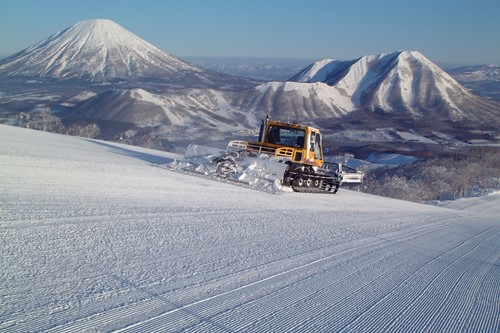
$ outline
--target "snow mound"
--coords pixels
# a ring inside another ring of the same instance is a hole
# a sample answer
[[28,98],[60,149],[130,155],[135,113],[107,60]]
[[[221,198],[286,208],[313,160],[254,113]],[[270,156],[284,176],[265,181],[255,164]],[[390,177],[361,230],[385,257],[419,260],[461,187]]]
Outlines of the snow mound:
[[464,210],[472,212],[488,214],[500,216],[500,192],[495,192],[489,194],[485,196],[472,198],[463,198],[451,201],[440,202],[436,205],[442,207],[459,210]]

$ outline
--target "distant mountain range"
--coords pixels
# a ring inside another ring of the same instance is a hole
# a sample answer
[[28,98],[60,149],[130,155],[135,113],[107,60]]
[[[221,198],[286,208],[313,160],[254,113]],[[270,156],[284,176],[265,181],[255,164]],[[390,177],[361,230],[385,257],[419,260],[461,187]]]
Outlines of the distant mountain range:
[[479,95],[500,102],[500,66],[496,65],[480,65],[478,66],[469,66],[448,70],[448,73],[454,77],[458,81],[465,86]]
[[462,82],[488,81],[500,81],[500,66],[496,65],[479,65],[475,66],[471,66],[461,67],[449,70],[449,74],[454,76],[458,80]]
[[[476,96],[420,53],[415,51],[401,51],[366,56],[348,61],[325,59],[309,65],[286,81],[265,82],[223,74],[194,65],[172,56],[148,43],[110,20],[91,20],[80,22],[31,47],[0,61],[0,115],[9,123],[27,124],[31,112],[44,110],[44,116],[30,119],[54,119],[58,129],[79,126],[107,138],[155,137],[166,141],[223,139],[241,135],[250,135],[266,115],[285,121],[300,121],[315,124],[328,133],[353,130],[377,131],[381,128],[417,131],[426,134],[442,131],[454,134],[486,133],[494,139],[500,127],[500,103]],[[23,123],[15,114],[23,111]]]

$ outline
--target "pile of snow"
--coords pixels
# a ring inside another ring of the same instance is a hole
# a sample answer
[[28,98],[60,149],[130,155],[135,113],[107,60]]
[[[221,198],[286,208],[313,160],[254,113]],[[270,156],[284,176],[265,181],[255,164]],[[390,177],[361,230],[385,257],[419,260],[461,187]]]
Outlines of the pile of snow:
[[451,201],[444,201],[437,203],[438,206],[453,209],[471,211],[469,212],[485,213],[493,215],[500,216],[500,192],[494,192],[482,197],[468,198],[463,198]]
[[1,283],[0,332],[118,331],[122,332],[223,331],[231,332],[308,331],[402,331],[497,332],[500,313],[499,216],[397,201],[340,189],[336,195],[290,193],[275,195],[165,170],[154,165],[171,162],[177,156],[169,153],[0,125],[0,219]]

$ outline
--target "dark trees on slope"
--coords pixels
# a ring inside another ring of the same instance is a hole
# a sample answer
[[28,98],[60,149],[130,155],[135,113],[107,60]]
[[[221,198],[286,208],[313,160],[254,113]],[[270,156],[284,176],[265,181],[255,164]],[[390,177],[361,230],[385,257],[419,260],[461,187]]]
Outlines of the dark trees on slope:
[[500,151],[496,148],[482,147],[478,148],[469,148],[462,154],[451,157],[432,158],[412,164],[388,168],[380,168],[369,170],[364,183],[364,191],[370,193],[393,198],[418,202],[430,200],[441,200],[472,196],[500,189]]

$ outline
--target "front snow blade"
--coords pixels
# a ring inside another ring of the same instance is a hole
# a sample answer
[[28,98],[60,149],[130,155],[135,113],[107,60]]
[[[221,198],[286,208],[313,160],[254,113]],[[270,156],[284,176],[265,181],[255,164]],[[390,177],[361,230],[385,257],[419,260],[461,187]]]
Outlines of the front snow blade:
[[247,183],[253,188],[259,190],[269,192],[281,192],[283,176],[288,165],[280,162],[271,160],[265,155],[256,157],[250,156],[246,156],[238,160],[238,172],[232,176],[231,179]]

